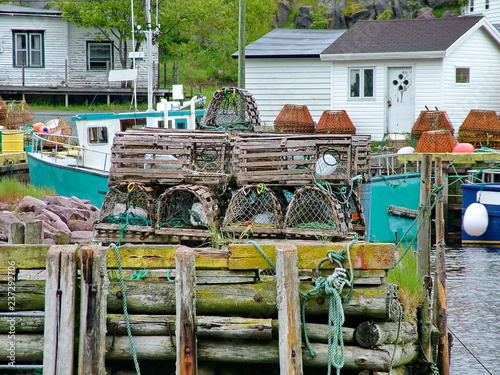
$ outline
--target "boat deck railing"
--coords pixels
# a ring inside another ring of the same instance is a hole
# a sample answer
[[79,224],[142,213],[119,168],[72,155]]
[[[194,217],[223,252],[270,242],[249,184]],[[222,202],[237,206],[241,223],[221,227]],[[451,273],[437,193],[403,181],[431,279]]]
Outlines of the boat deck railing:
[[103,165],[91,168],[104,171],[108,171],[106,167],[108,165],[111,158],[111,153],[87,148],[78,145],[78,137],[68,135],[64,135],[45,133],[32,133],[32,152],[39,154],[41,158],[45,157],[50,157],[53,162],[58,163],[58,161],[62,163],[63,157],[72,158],[73,165],[77,167],[88,167],[85,161],[89,154],[99,154]]

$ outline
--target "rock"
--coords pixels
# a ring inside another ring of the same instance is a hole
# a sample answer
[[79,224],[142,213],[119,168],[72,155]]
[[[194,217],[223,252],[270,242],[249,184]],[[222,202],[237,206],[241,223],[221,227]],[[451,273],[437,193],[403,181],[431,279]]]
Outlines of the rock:
[[22,223],[22,221],[18,219],[14,213],[10,211],[5,210],[1,210],[3,211],[0,211],[0,241],[7,242],[8,242],[9,229],[10,229],[12,223]]
[[25,196],[19,203],[15,209],[19,212],[34,212],[38,214],[44,209],[47,207],[47,204],[41,200],[30,196]]
[[417,10],[416,13],[416,18],[421,19],[430,19],[435,18],[434,14],[433,13],[433,9],[431,8],[425,7],[427,8],[422,8]]
[[312,6],[301,6],[299,9],[299,14],[296,19],[295,24],[295,28],[300,29],[309,29],[313,22],[312,18],[310,14],[313,10]]
[[72,231],[70,239],[70,243],[78,243],[82,244],[87,243],[92,243],[93,241],[93,235],[92,231],[87,231],[83,230],[85,231]]
[[283,27],[286,23],[290,14],[290,8],[291,10],[290,2],[288,1],[279,1],[278,4],[278,11],[276,23],[277,23],[278,28]]

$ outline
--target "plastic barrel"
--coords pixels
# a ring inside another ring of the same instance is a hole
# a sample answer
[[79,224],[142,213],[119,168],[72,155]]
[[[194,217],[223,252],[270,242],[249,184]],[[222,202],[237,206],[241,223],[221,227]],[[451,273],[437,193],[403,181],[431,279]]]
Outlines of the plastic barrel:
[[2,153],[5,154],[23,152],[24,150],[24,132],[17,130],[1,130],[2,135],[1,137]]

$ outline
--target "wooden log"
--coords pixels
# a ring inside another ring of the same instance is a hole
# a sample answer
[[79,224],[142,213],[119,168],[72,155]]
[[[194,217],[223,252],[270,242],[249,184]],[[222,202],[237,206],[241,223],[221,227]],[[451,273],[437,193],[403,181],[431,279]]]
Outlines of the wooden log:
[[355,339],[357,343],[363,347],[371,348],[385,344],[402,344],[414,342],[418,340],[417,325],[406,322],[401,322],[401,324],[394,322],[378,322],[365,321],[358,325],[355,330]]
[[44,319],[45,313],[42,311],[32,311],[28,312],[0,313],[0,334],[5,334],[9,332],[12,321],[16,328],[16,333],[39,333],[44,331]]
[[387,207],[387,212],[389,215],[403,217],[407,218],[414,219],[416,218],[418,214],[418,210],[410,209],[393,205],[391,205]]
[[16,267],[20,269],[40,269],[45,268],[46,264],[45,258],[50,247],[49,245],[37,244],[38,245],[28,244],[23,245],[21,244],[5,244],[0,246],[0,265],[8,264],[8,260],[16,259]]
[[195,259],[194,250],[186,247],[179,247],[176,252],[176,267],[177,275],[175,283],[176,309],[176,328],[175,332],[177,341],[176,348],[176,375],[197,375],[197,354],[196,331],[196,294],[195,287],[196,283],[195,268]]
[[43,229],[42,222],[41,220],[37,220],[35,221],[26,223],[25,235],[25,239],[24,243],[27,244],[42,244],[43,242]]
[[276,255],[277,261],[276,268],[277,290],[278,317],[279,325],[279,352],[280,374],[287,375],[302,374],[303,370],[302,365],[302,351],[300,305],[298,273],[297,262],[297,248],[293,245],[286,243],[278,243],[276,246]]
[[[28,280],[24,281],[16,281],[16,311],[21,311],[44,310],[45,292],[45,281],[37,280]],[[0,311],[9,311],[8,300],[8,285],[4,283],[0,283]]]
[[11,224],[9,228],[8,241],[11,244],[24,244],[25,236],[25,225],[21,222],[16,222]]
[[[256,318],[269,318],[277,315],[276,301],[277,295],[275,282],[267,281],[254,284],[229,284],[219,285],[215,294],[213,285],[199,285],[196,289],[196,307],[197,313],[205,315],[227,315],[244,314],[249,317]],[[400,303],[395,299],[396,291],[394,285],[385,283],[377,286],[360,286],[354,289],[351,299],[343,305],[345,316],[371,317],[375,319],[393,319]],[[126,281],[127,291],[128,309],[131,314],[173,314],[175,310],[175,292],[173,283]],[[310,298],[306,305],[306,315],[326,315],[328,311],[328,301],[326,296],[319,296],[315,298]],[[112,282],[109,289],[108,302],[108,313],[121,313],[122,305],[120,288],[118,282]],[[313,288],[311,282],[300,282],[300,289],[305,292]],[[344,296],[349,292],[344,288]]]
[[108,283],[106,265],[107,260],[106,258],[107,252],[106,248],[86,246],[81,248],[81,290],[80,313],[79,358],[78,369],[78,375],[106,375],[105,360],[106,306],[106,297],[108,293]]
[[409,368],[405,366],[400,366],[402,367],[392,368],[389,372],[373,371],[365,370],[361,371],[358,375],[409,375],[412,373]]

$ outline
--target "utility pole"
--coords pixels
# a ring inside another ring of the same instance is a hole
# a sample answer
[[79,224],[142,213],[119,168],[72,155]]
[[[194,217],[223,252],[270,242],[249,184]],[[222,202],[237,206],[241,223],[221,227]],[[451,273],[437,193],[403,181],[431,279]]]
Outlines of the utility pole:
[[238,57],[238,87],[244,89],[245,87],[245,55],[246,33],[246,0],[239,0],[239,28]]
[[152,53],[152,37],[151,14],[151,5],[149,0],[145,1],[146,25],[146,32],[145,30],[147,41],[147,84],[148,112],[154,111],[153,106],[153,88]]

